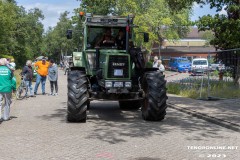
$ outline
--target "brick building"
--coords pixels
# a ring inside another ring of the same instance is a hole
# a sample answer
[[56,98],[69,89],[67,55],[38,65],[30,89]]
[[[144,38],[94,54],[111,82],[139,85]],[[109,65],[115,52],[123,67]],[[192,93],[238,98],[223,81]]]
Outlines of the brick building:
[[212,46],[207,46],[206,44],[206,40],[205,40],[201,38],[203,33],[204,32],[198,32],[198,29],[194,27],[193,27],[189,33],[186,37],[177,41],[171,41],[165,40],[162,47],[161,46],[160,50],[158,44],[154,44],[152,52],[151,57],[157,56],[167,63],[170,58],[173,57],[186,57],[191,60],[194,58],[207,58],[209,54],[210,57],[214,57],[216,55],[213,53],[215,50],[216,49]]

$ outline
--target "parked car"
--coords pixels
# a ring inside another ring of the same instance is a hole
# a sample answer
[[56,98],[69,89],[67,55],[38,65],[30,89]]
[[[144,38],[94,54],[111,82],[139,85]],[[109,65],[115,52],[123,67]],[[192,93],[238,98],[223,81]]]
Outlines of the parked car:
[[203,74],[207,72],[209,68],[209,64],[207,59],[205,58],[195,58],[197,59],[193,59],[192,62],[191,69],[192,75]]
[[225,70],[225,65],[220,61],[215,63],[210,64],[212,72],[213,71],[218,70],[218,71],[223,70]]
[[174,58],[170,58],[169,65],[170,70],[173,70],[179,72],[187,72],[191,70],[191,63],[187,58],[173,57]]

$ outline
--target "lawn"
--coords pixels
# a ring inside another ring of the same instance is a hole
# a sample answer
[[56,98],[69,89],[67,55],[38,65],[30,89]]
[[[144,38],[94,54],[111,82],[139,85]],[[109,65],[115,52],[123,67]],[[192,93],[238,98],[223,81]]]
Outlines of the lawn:
[[206,79],[185,79],[185,80],[167,83],[168,93],[179,95],[186,97],[197,99],[198,98],[216,97],[221,98],[240,98],[240,87],[235,85],[232,81],[228,81],[210,80],[209,83],[209,89],[208,86],[208,80]]

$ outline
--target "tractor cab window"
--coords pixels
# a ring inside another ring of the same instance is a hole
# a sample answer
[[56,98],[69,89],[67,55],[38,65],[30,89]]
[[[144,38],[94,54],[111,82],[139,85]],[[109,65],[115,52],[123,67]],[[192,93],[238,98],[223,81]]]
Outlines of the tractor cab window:
[[87,49],[94,49],[95,47],[106,48],[119,49],[124,50],[126,47],[126,43],[125,28],[121,28],[99,27],[89,27],[88,30]]

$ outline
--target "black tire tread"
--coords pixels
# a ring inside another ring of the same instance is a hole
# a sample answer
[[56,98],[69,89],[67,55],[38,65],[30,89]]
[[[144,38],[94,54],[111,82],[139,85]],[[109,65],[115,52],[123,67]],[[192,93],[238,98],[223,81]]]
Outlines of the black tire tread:
[[142,116],[144,120],[155,121],[159,121],[164,119],[166,114],[166,109],[167,107],[166,102],[168,98],[166,94],[166,80],[164,80],[164,75],[159,71],[150,71],[152,72],[147,72],[145,73],[143,78],[142,87],[146,95],[146,99],[144,100],[148,103],[143,103],[142,112]]
[[70,122],[86,122],[87,116],[87,108],[88,96],[87,91],[88,93],[87,84],[87,80],[85,72],[77,70],[72,70],[74,71],[69,71],[68,76],[68,91],[67,114],[67,121]]

